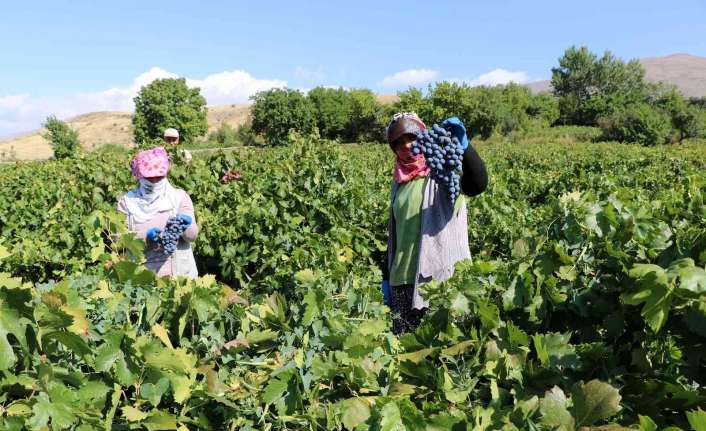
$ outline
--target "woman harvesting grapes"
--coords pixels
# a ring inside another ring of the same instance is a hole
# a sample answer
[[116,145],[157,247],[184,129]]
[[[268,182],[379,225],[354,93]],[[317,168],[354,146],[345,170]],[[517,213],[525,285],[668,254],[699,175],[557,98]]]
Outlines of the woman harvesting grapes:
[[174,188],[167,179],[170,163],[168,154],[161,146],[137,154],[132,161],[132,173],[138,182],[138,186],[123,196],[118,203],[118,210],[126,215],[129,230],[136,233],[137,237],[144,239],[146,243],[145,255],[146,261],[145,266],[160,276],[186,276],[192,278],[199,277],[190,243],[195,240],[199,230],[196,222],[193,204],[188,194],[183,190]]
[[428,306],[417,287],[434,279],[441,281],[451,278],[456,262],[470,258],[468,242],[467,212],[465,201],[461,194],[472,196],[482,193],[487,185],[487,173],[483,162],[477,152],[468,143],[464,126],[456,117],[442,122],[443,129],[435,125],[431,133],[415,113],[402,113],[394,116],[387,129],[387,140],[396,157],[391,193],[391,205],[388,232],[388,249],[386,263],[383,267],[383,291],[393,314],[393,332],[397,334],[415,330]]

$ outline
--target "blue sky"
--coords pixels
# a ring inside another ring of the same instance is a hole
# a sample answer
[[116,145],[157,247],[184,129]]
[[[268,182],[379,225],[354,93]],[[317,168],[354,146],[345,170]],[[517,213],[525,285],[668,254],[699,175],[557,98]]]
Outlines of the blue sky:
[[429,80],[456,79],[475,84],[547,79],[563,50],[570,45],[586,45],[598,53],[608,49],[625,59],[665,55],[680,52],[706,57],[706,3],[702,0],[673,1],[595,0],[590,2],[505,0],[487,1],[404,1],[305,2],[149,1],[108,2],[86,1],[4,2],[0,14],[0,137],[36,128],[49,112],[64,117],[95,110],[131,109],[131,99],[140,86],[159,76],[183,76],[201,87],[210,104],[241,103],[257,90],[283,85],[304,89],[320,85],[370,88],[378,92],[393,93],[410,85],[424,86]]

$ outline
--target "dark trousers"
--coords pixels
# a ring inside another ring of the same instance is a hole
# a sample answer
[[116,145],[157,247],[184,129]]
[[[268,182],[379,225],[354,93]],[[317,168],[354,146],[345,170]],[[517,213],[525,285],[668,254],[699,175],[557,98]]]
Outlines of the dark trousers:
[[413,332],[418,326],[427,309],[413,309],[412,305],[414,286],[410,284],[405,285],[395,286],[391,286],[391,306],[393,326],[392,330],[395,335],[399,335],[406,332]]

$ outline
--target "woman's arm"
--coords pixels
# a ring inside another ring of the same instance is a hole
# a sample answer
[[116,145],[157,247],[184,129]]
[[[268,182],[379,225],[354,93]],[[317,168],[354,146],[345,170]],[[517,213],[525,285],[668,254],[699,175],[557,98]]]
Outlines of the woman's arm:
[[181,202],[179,210],[179,214],[185,214],[192,218],[192,222],[186,230],[182,236],[186,241],[193,242],[196,238],[199,232],[199,228],[198,227],[192,200],[186,192],[184,192],[184,197]]
[[463,155],[462,167],[463,171],[461,179],[461,188],[464,194],[471,196],[475,196],[480,194],[487,188],[488,180],[487,170],[483,161],[475,149],[469,144]]

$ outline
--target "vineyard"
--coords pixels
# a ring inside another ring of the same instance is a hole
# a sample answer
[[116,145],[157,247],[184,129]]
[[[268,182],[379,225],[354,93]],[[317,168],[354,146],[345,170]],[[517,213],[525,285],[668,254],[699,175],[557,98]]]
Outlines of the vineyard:
[[380,290],[380,266],[385,252],[392,156],[387,145],[342,145],[312,138],[298,138],[288,147],[212,153],[174,167],[169,179],[192,196],[201,232],[193,247],[202,277],[195,281],[159,279],[140,266],[143,244],[125,231],[123,218],[114,210],[117,197],[133,186],[126,152],[112,148],[75,159],[20,164],[0,170],[0,429],[151,430],[571,430],[583,428],[659,430],[706,430],[706,147],[700,142],[652,148],[612,143],[477,143],[491,179],[486,193],[468,200],[471,261],[459,264],[451,281],[425,286],[432,309],[416,332],[394,337]]

